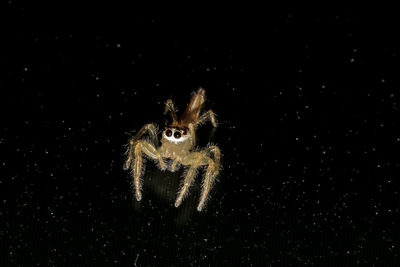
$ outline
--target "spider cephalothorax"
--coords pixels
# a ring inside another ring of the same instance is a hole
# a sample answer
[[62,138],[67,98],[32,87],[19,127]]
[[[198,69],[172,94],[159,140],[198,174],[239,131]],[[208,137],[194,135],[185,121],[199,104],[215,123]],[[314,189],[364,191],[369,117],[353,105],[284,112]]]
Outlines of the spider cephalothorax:
[[163,135],[168,141],[175,143],[179,143],[184,141],[188,139],[189,136],[188,135],[189,129],[186,127],[167,126],[164,130]]
[[[200,112],[205,99],[205,90],[200,88],[193,96],[188,106],[178,121],[173,103],[171,99],[167,100],[164,113],[170,112],[173,122],[162,131],[161,146],[158,140],[156,128],[153,124],[147,124],[133,137],[129,141],[127,155],[127,159],[124,166],[126,170],[131,169],[133,176],[136,199],[140,201],[142,197],[142,186],[140,177],[142,172],[142,154],[158,162],[161,169],[166,170],[166,165],[163,158],[171,159],[172,163],[169,170],[174,172],[179,164],[189,167],[182,186],[179,191],[175,206],[178,207],[187,193],[196,175],[198,167],[207,166],[202,186],[202,191],[198,207],[198,212],[203,209],[209,193],[217,175],[218,175],[220,166],[220,151],[218,147],[213,145],[206,148],[200,151],[193,151],[196,141],[195,130],[200,124],[210,118],[212,126],[216,127],[215,115],[211,109],[201,115]],[[151,139],[148,141],[141,139],[146,132]]]

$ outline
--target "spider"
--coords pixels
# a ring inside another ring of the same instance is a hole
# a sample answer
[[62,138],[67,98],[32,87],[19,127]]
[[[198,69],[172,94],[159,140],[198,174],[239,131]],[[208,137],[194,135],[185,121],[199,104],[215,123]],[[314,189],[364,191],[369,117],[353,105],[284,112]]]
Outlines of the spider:
[[[143,126],[136,135],[129,140],[127,152],[127,158],[123,169],[130,170],[132,174],[136,200],[139,201],[142,199],[142,183],[141,179],[143,158],[142,154],[159,163],[158,167],[162,170],[168,169],[172,172],[176,171],[180,165],[188,167],[183,183],[180,189],[175,203],[175,207],[179,207],[183,200],[187,195],[190,187],[197,173],[198,168],[202,166],[207,166],[203,182],[201,195],[197,209],[199,211],[203,210],[210,191],[220,169],[220,149],[214,145],[210,145],[199,151],[194,150],[196,143],[196,128],[206,120],[210,119],[213,126],[217,127],[214,111],[210,110],[200,115],[201,108],[205,100],[205,90],[201,88],[194,93],[188,106],[180,118],[178,119],[174,105],[171,99],[166,100],[164,115],[169,112],[172,118],[172,123],[164,128],[161,139],[161,146],[160,146],[155,125],[150,123]],[[173,163],[168,167],[164,161],[166,159],[170,159]],[[141,138],[147,133],[150,138],[147,140]]]

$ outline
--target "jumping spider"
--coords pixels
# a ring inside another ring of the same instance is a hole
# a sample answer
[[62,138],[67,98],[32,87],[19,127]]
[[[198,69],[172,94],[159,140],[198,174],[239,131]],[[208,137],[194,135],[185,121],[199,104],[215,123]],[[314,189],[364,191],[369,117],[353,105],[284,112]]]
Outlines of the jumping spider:
[[[178,196],[175,203],[175,207],[178,207],[187,194],[200,166],[207,166],[203,182],[201,195],[197,210],[201,211],[204,207],[208,196],[214,181],[219,172],[220,166],[220,151],[217,146],[211,145],[200,151],[192,151],[196,143],[196,136],[195,132],[197,127],[208,119],[210,119],[213,126],[217,126],[214,113],[210,110],[200,115],[201,108],[205,100],[205,90],[201,88],[195,93],[194,93],[188,106],[181,117],[178,119],[171,98],[166,101],[164,114],[170,113],[173,121],[170,125],[166,126],[162,133],[161,146],[159,144],[156,128],[153,124],[147,124],[141,128],[137,134],[129,140],[127,154],[127,159],[124,165],[124,169],[132,171],[136,199],[139,201],[142,199],[142,185],[140,177],[142,173],[143,154],[159,163],[159,167],[163,170],[168,169],[164,159],[169,159],[173,161],[168,170],[175,172],[179,163],[184,166],[189,166],[182,186],[179,191]],[[141,139],[146,132],[150,136],[149,141]]]

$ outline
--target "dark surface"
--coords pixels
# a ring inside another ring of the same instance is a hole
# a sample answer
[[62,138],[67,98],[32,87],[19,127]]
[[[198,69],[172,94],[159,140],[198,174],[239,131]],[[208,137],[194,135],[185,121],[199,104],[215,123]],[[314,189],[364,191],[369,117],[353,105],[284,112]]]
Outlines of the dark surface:
[[[6,32],[1,53],[0,100],[1,118],[0,141],[0,266],[48,266],[76,265],[164,266],[398,266],[400,249],[399,222],[400,107],[398,45],[390,27],[395,24],[385,12],[379,18],[347,10],[331,14],[318,13],[309,15],[274,11],[242,12],[208,14],[202,19],[192,14],[180,16],[124,14],[130,28],[111,33],[98,28],[81,33],[57,31],[51,32],[22,28]],[[190,195],[178,209],[173,206],[182,172],[170,173],[159,171],[151,161],[145,166],[143,199],[139,204],[133,199],[130,176],[122,170],[126,141],[146,123],[153,122],[163,126],[168,118],[162,115],[164,101],[172,97],[182,112],[190,98],[190,93],[200,86],[206,89],[208,100],[204,108],[211,108],[218,114],[219,126],[214,133],[209,123],[199,130],[199,147],[211,142],[221,147],[223,169],[204,212],[196,212],[201,176],[198,177]],[[18,20],[31,12],[31,8],[9,1],[11,15]]]

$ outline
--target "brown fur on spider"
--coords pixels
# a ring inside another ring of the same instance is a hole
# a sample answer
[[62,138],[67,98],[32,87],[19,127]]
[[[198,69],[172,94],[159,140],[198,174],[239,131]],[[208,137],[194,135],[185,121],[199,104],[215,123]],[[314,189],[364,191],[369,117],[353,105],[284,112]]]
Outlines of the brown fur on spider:
[[[192,151],[196,144],[196,128],[203,122],[210,118],[213,127],[217,126],[214,113],[210,110],[200,115],[201,108],[205,100],[205,90],[201,88],[195,93],[194,93],[188,106],[180,118],[178,119],[171,98],[166,101],[164,114],[170,112],[173,122],[168,126],[166,126],[162,134],[161,143],[161,147],[157,135],[156,127],[152,124],[147,124],[141,128],[137,134],[129,140],[127,154],[127,159],[124,166],[125,170],[131,170],[133,176],[135,195],[139,202],[142,198],[142,185],[140,177],[142,173],[143,154],[159,163],[159,167],[164,171],[167,167],[163,158],[172,159],[172,164],[168,170],[173,171],[177,169],[178,164],[188,167],[183,184],[178,193],[178,196],[175,203],[175,207],[179,207],[182,201],[188,193],[190,187],[197,173],[197,169],[202,166],[207,166],[202,185],[202,190],[200,200],[197,209],[200,212],[204,207],[210,191],[220,168],[220,151],[217,146],[211,145],[200,151]],[[141,139],[146,133],[150,136],[149,140]]]

